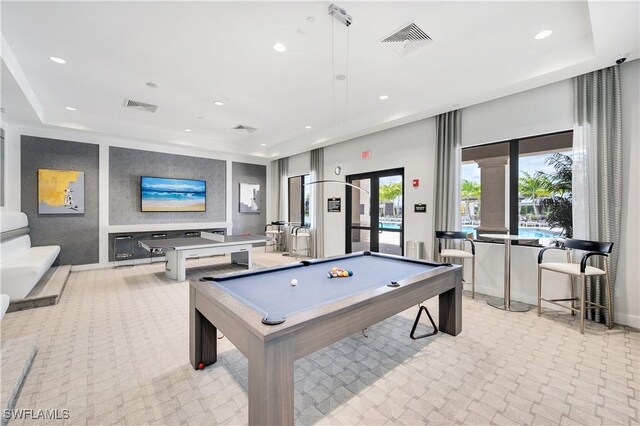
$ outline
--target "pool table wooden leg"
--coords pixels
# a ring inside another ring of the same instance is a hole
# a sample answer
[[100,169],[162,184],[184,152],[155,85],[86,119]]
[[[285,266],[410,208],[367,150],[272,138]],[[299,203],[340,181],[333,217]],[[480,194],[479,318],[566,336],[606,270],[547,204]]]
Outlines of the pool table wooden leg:
[[255,337],[249,342],[249,425],[293,425],[294,421],[294,348],[292,336],[285,336],[265,342]]
[[461,272],[457,271],[455,275],[455,284],[454,288],[439,295],[439,327],[440,331],[454,336],[458,334],[462,331],[462,291]]
[[193,367],[198,370],[198,364],[202,363],[206,366],[217,362],[217,332],[216,327],[207,320],[195,307],[195,300],[196,290],[190,286],[190,334],[189,341],[190,361]]

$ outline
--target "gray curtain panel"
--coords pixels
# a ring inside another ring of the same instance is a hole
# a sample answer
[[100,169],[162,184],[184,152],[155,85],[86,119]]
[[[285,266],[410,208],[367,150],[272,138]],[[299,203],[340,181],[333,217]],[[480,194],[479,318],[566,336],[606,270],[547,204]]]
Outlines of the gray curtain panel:
[[282,220],[286,221],[288,217],[288,157],[277,160],[277,183],[278,187],[277,208],[277,216],[276,220]]
[[[323,232],[324,226],[323,222],[324,214],[324,196],[323,185],[311,185],[310,203],[311,205],[311,235],[312,241],[311,245],[312,251],[312,257],[316,258],[320,258],[324,257],[324,237]],[[319,148],[311,151],[310,159],[311,181],[316,182],[324,179],[324,148]]]
[[[622,126],[620,69],[617,65],[573,78],[574,153],[573,172],[573,207],[574,237],[580,239],[614,242],[613,251],[608,260],[611,284],[614,289],[617,270],[622,201]],[[605,297],[603,278],[592,278],[587,288],[587,300],[604,305]],[[588,318],[608,324],[613,321],[613,312],[602,315],[599,309],[588,310]],[[603,258],[596,258],[593,265],[603,269]]]
[[[436,175],[435,186],[434,222],[436,231],[459,231],[461,222],[459,205],[460,201],[460,183],[459,179],[461,158],[461,110],[455,110],[436,116],[437,135]],[[433,259],[437,259],[437,245],[433,246]]]

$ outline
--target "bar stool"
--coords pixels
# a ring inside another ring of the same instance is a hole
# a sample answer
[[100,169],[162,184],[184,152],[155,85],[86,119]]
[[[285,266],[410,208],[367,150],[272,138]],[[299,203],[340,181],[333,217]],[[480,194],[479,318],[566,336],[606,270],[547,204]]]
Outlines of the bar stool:
[[[445,258],[456,258],[461,259],[461,264],[463,269],[462,274],[464,278],[465,259],[471,259],[472,263],[472,298],[475,298],[475,246],[473,241],[467,237],[466,232],[454,231],[436,231],[436,238],[438,241],[438,253],[441,260]],[[446,242],[445,244],[445,248],[442,247],[442,240],[454,242],[454,248],[446,248]],[[471,252],[464,250],[464,242],[469,242],[471,248]],[[456,242],[460,242],[459,247],[456,248]],[[463,277],[463,282],[466,282]]]
[[[156,263],[160,263],[158,262],[154,262],[153,259],[155,257],[164,256],[165,254],[165,249],[161,248],[151,248],[150,251],[150,264]],[[155,240],[158,239],[166,239],[168,234],[164,233],[156,233],[151,235],[151,238]]]
[[129,235],[123,235],[114,237],[113,254],[114,261],[117,262],[130,259],[132,264],[118,264],[114,265],[114,268],[129,266],[135,266],[134,257],[134,251],[133,236]]
[[[538,316],[541,316],[541,302],[545,301],[570,310],[573,316],[578,311],[580,315],[580,333],[584,335],[585,315],[585,309],[606,309],[609,316],[609,330],[613,325],[613,315],[610,283],[607,259],[613,248],[613,243],[573,239],[565,239],[563,247],[548,247],[541,250],[538,256]],[[569,276],[569,282],[571,289],[571,299],[542,299],[542,270],[546,270],[564,274]],[[604,281],[607,307],[586,300],[586,278],[604,275]],[[543,262],[544,252],[554,249],[567,251],[567,263]],[[589,257],[598,256],[603,257],[603,269],[587,265]],[[571,262],[571,250],[578,250],[586,252],[582,257],[579,264]],[[576,297],[571,277],[579,277],[580,295]],[[557,303],[571,301],[571,307]],[[575,306],[575,302],[579,302],[579,310]]]
[[[291,246],[290,253],[294,255],[296,259],[297,259],[301,252],[305,252],[307,257],[311,257],[311,249],[310,245],[311,239],[310,229],[308,227],[300,226],[296,226],[292,228],[291,239]],[[300,249],[300,243],[304,241],[304,248]]]
[[270,241],[274,248],[274,252],[277,252],[280,246],[281,242],[282,234],[283,234],[281,225],[276,222],[269,223],[265,227],[265,233],[267,240],[265,243],[265,254],[267,251],[267,247]]

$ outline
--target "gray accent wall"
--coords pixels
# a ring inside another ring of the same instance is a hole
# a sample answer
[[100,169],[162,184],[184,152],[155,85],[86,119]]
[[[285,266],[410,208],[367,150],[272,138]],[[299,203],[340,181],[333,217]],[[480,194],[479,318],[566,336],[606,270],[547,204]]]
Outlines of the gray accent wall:
[[[73,265],[97,263],[99,259],[98,180],[99,162],[99,145],[42,138],[22,135],[21,140],[21,210],[28,216],[32,246],[53,245],[61,245],[60,263]],[[41,168],[83,171],[85,180],[85,214],[38,215],[38,184],[37,171]]]
[[[226,161],[220,160],[115,147],[109,147],[109,219],[110,225],[167,223],[174,222],[225,222],[226,188]],[[140,180],[141,176],[206,180],[206,212],[141,212]]]
[[[232,208],[233,234],[241,234],[245,233],[260,234],[264,234],[266,221],[266,199],[267,195],[266,178],[266,166],[260,165],[237,162],[232,162]],[[240,183],[260,184],[260,213],[240,213],[239,209],[240,203],[239,197],[240,191]]]

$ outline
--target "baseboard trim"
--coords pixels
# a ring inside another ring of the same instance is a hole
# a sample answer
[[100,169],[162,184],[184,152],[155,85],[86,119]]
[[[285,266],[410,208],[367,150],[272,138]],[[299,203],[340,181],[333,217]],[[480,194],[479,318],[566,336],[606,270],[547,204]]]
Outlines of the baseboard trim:
[[[615,324],[623,325],[635,329],[640,329],[640,316],[623,313],[614,312],[614,320]],[[475,290],[476,293],[494,297],[503,297],[502,291],[498,295],[495,287],[488,286],[476,285]],[[512,300],[530,304],[534,307],[536,306],[536,302],[529,301],[526,296],[516,293],[512,293],[511,296]],[[549,303],[545,303],[542,307],[546,310],[563,311],[561,308]],[[464,290],[471,291],[471,284],[464,283]]]
[[625,325],[636,330],[636,331],[640,331],[640,316],[620,313],[614,313],[614,320],[615,324]]
[[[107,262],[103,262],[90,264],[74,265],[71,268],[71,272],[87,271],[92,270],[104,269],[111,268],[118,266],[150,264],[149,258],[144,258],[140,259],[136,259],[124,261],[114,262],[115,261]],[[159,256],[153,258],[155,263],[159,263],[164,262],[164,257]]]

